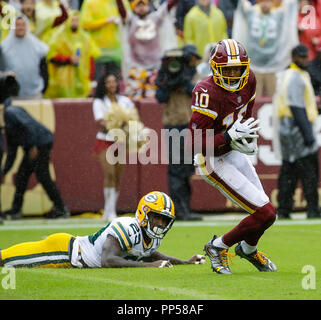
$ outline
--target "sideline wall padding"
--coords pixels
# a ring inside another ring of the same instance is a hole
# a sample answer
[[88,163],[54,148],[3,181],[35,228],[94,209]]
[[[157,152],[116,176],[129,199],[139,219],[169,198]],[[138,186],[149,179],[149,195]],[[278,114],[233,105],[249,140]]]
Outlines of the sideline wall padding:
[[[97,129],[92,114],[92,99],[56,99],[58,100],[24,101],[18,101],[14,103],[25,108],[54,132],[55,140],[52,156],[51,171],[56,180],[59,189],[69,208],[73,212],[97,211],[103,208],[104,203],[103,192],[103,179],[98,160],[93,156],[92,152]],[[168,192],[167,179],[167,164],[149,164],[143,165],[138,162],[138,164],[129,164],[125,167],[117,208],[121,212],[134,212],[141,196],[153,190]],[[272,116],[273,110],[270,98],[256,99],[254,116],[260,118],[261,126],[258,155],[252,158],[253,162],[260,177],[262,184],[273,203],[277,207],[277,183],[280,161],[276,159],[272,144],[273,131],[272,122]],[[196,175],[191,178],[193,192],[191,201],[192,211],[240,211],[233,204],[199,177]],[[51,203],[34,176],[30,180],[25,198],[23,210],[23,215],[42,214],[51,209]],[[161,137],[162,121],[162,106],[158,104],[152,98],[136,103],[141,119],[147,127],[156,130],[158,137]],[[13,185],[14,179],[22,153],[21,149],[19,155],[2,188],[2,211],[10,207],[14,190]],[[296,191],[294,198],[294,209],[302,209],[306,205],[300,185]],[[318,116],[318,141],[321,146],[321,117]],[[158,160],[161,161],[161,138],[158,142]]]

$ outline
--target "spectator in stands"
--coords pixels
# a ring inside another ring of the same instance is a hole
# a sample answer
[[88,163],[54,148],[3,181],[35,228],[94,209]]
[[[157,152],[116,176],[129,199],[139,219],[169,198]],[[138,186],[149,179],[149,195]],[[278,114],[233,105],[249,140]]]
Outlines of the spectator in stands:
[[316,48],[317,55],[316,56],[310,63],[308,69],[308,71],[310,75],[313,87],[316,95],[320,96],[321,99],[321,44],[320,46]]
[[175,29],[172,24],[172,33],[161,34],[161,30],[163,26],[163,22],[169,12],[176,4],[178,0],[170,0],[164,3],[155,11],[150,11],[148,0],[132,0],[130,3],[133,13],[126,10],[122,0],[116,0],[123,24],[122,42],[123,52],[124,52],[122,70],[126,88],[125,94],[134,99],[140,99],[144,97],[154,97],[156,88],[154,81],[160,64],[166,41],[172,37],[176,41]]
[[9,32],[12,22],[14,18],[18,13],[18,11],[11,5],[5,1],[0,1],[0,42],[6,37]]
[[213,42],[217,42],[223,39],[227,38],[227,27],[226,20],[222,11],[213,5],[210,0],[197,0],[196,5],[192,8],[190,10],[185,17],[184,22],[184,39],[185,43],[190,44],[194,44],[197,48],[198,52],[203,53],[207,44]]
[[4,67],[4,71],[10,71],[14,72],[20,85],[19,98],[28,99],[41,98],[47,87],[48,83],[48,73],[46,59],[46,55],[48,51],[48,46],[30,33],[27,18],[21,14],[15,20],[14,24],[15,28],[11,29],[9,34],[0,45]]
[[6,175],[11,169],[16,157],[18,146],[22,147],[24,151],[24,156],[15,178],[15,184],[16,188],[12,208],[4,213],[5,217],[15,219],[20,218],[22,214],[21,212],[24,196],[30,176],[34,172],[38,180],[42,185],[49,197],[53,201],[55,208],[46,216],[50,218],[65,217],[69,215],[69,212],[63,201],[56,185],[52,180],[49,170],[50,155],[53,145],[53,134],[44,126],[23,109],[12,105],[10,97],[12,94],[17,95],[15,91],[19,91],[19,86],[13,75],[3,77],[0,81],[0,103],[5,106],[1,109],[2,113],[0,116],[4,118],[7,150],[7,155],[5,163],[1,171],[1,183],[3,183]]
[[94,154],[98,158],[103,171],[104,180],[103,183],[105,204],[104,207],[103,219],[109,221],[117,217],[116,208],[117,201],[119,194],[120,186],[124,165],[120,163],[112,164],[106,159],[106,152],[109,147],[115,143],[114,138],[111,134],[108,133],[107,122],[107,118],[115,104],[122,108],[135,108],[133,102],[125,96],[119,94],[119,81],[115,75],[106,73],[108,74],[102,76],[97,85],[94,102],[93,103],[93,115],[98,127],[94,149]]
[[36,29],[36,24],[35,5],[35,0],[21,0],[21,13],[25,15],[27,17],[29,24],[30,32],[35,33]]
[[[197,52],[196,46],[192,45],[186,45],[180,50],[176,49],[166,51],[163,59],[163,63],[158,73],[156,83],[158,87],[156,93],[156,99],[163,104],[163,114],[162,118],[163,124],[168,133],[167,139],[168,143],[168,152],[169,162],[167,175],[169,192],[175,206],[177,219],[182,220],[201,220],[201,216],[197,214],[191,213],[190,202],[192,192],[191,191],[190,179],[193,174],[195,169],[192,160],[188,163],[185,153],[185,138],[181,140],[181,135],[187,132],[189,122],[192,112],[190,107],[192,92],[195,84],[192,80],[196,73],[196,64],[202,58]],[[180,68],[172,69],[171,65],[176,66],[179,64]],[[178,146],[174,144],[175,140],[177,143],[177,136],[179,140]]]
[[299,3],[298,21],[299,41],[307,46],[309,53],[309,59],[310,61],[314,59],[316,55],[316,49],[321,43],[321,0],[300,0]]
[[184,20],[186,15],[189,11],[195,4],[195,1],[197,0],[180,0],[178,3],[176,11],[176,24],[175,22],[178,37],[181,39],[181,42],[184,42],[183,29],[184,31]]
[[111,72],[119,76],[120,74],[120,68],[122,51],[119,34],[118,22],[119,16],[115,0],[84,0],[81,10],[81,25],[91,36],[101,51],[101,55],[95,60],[96,66],[95,79],[97,80],[106,72]]
[[14,7],[18,12],[21,11],[21,1],[19,0],[9,0],[8,3]]
[[318,146],[315,134],[315,124],[318,113],[315,96],[309,75],[307,71],[308,63],[308,50],[305,45],[301,44],[292,49],[292,62],[289,68],[284,72],[277,90],[274,103],[276,109],[275,116],[277,117],[276,126],[279,135],[279,139],[282,161],[278,181],[278,206],[277,213],[279,218],[289,218],[292,211],[293,201],[293,195],[299,179],[301,181],[304,194],[307,204],[307,217],[310,218],[320,217],[318,189],[319,174],[318,161]]
[[50,40],[51,34],[54,28],[60,25],[67,20],[68,16],[68,12],[66,7],[64,6],[62,2],[55,0],[40,0],[36,2],[36,27],[35,34],[43,41],[47,43]]
[[88,33],[83,30],[79,25],[79,11],[70,12],[68,20],[53,34],[49,43],[50,49],[47,56],[49,63],[49,86],[46,93],[46,97],[54,98],[65,97],[75,98],[88,97],[91,90],[91,82],[90,78],[92,62],[94,58],[98,57],[100,53],[99,49]]
[[298,43],[296,22],[297,18],[297,0],[291,0],[275,5],[274,0],[259,0],[257,5],[253,5],[247,0],[240,0],[237,10],[234,15],[233,38],[244,44],[248,51],[249,56],[251,59],[251,67],[255,73],[257,81],[256,96],[259,97],[264,95],[269,96],[273,96],[276,84],[276,72],[283,70],[291,63],[291,49]]
[[234,12],[237,6],[238,0],[219,0],[217,5],[218,7],[223,13],[225,17],[227,24],[227,29],[228,37],[231,38],[232,38],[232,29],[234,16]]

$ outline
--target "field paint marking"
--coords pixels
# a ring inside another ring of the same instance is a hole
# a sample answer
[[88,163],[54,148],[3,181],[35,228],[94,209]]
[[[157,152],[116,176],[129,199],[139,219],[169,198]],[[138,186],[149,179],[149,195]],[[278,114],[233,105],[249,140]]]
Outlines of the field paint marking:
[[[71,223],[65,220],[60,223],[49,223],[41,224],[38,220],[37,224],[25,224],[25,222],[21,222],[21,224],[15,222],[11,224],[10,222],[0,226],[0,231],[13,230],[35,230],[39,229],[43,230],[52,229],[78,229],[97,228],[101,228],[107,224],[103,223],[104,222],[98,223],[97,222],[93,223],[86,221],[82,223],[77,222],[75,223]],[[183,222],[179,221],[174,224],[174,228],[181,227],[200,227],[204,226],[208,227],[211,226],[233,226],[237,224],[240,220],[236,220],[234,221],[222,221],[216,222],[212,221],[190,222]],[[274,224],[274,226],[278,226],[301,225],[317,225],[321,224],[321,219],[314,219],[312,220],[280,220],[282,221],[277,220]]]
[[[205,294],[202,292],[197,290],[183,289],[175,287],[160,287],[152,285],[147,285],[118,280],[105,278],[100,278],[90,277],[86,276],[85,278],[87,282],[87,280],[99,282],[104,282],[119,286],[132,287],[150,290],[154,290],[156,289],[162,291],[168,292],[170,294],[181,296],[185,296],[192,297],[196,300],[223,300],[221,299],[228,300],[217,295],[213,295]],[[53,276],[64,277],[71,279],[81,280],[84,281],[83,275],[76,276],[69,274],[64,274],[53,272],[46,272],[39,269],[23,269],[23,271],[31,272],[35,272],[44,274],[48,276],[53,275]]]

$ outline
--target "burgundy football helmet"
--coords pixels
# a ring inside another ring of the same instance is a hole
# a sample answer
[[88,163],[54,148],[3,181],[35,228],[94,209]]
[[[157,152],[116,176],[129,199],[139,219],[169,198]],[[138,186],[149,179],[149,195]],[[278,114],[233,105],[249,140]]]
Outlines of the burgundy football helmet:
[[[213,71],[214,82],[218,85],[226,90],[231,91],[239,91],[245,86],[248,81],[249,75],[249,70],[250,60],[245,49],[242,44],[237,41],[233,39],[225,39],[217,43],[212,50],[209,62]],[[239,67],[236,75],[224,68],[232,68],[234,67]]]

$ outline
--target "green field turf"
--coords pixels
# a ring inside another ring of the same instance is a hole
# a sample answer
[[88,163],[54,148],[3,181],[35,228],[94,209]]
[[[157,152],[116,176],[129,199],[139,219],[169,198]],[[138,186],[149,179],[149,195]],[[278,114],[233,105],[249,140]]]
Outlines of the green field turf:
[[[5,274],[0,270],[0,299],[12,300],[29,299],[45,300],[49,299],[76,300],[104,299],[109,300],[271,300],[321,300],[321,256],[320,252],[321,234],[321,220],[294,219],[289,221],[277,221],[264,235],[259,244],[259,249],[268,255],[278,268],[276,273],[260,273],[245,260],[235,256],[230,264],[233,275],[219,275],[212,272],[208,259],[204,265],[177,266],[162,269],[152,268],[95,269],[16,269],[16,289],[4,289],[2,284]],[[48,235],[58,232],[66,232],[75,235],[84,235],[93,233],[104,224],[98,219],[72,219],[52,221],[26,219],[21,221],[6,222],[0,229],[0,248],[5,248],[19,242],[39,240]],[[222,235],[238,222],[212,218],[198,223],[188,222],[176,222],[163,241],[159,251],[184,259],[190,258],[193,254],[202,253],[203,245],[215,234]],[[303,267],[310,265],[315,273],[302,273]],[[315,289],[304,289],[302,282],[314,285]],[[304,281],[308,275],[310,280]],[[233,247],[230,251],[235,252]]]

